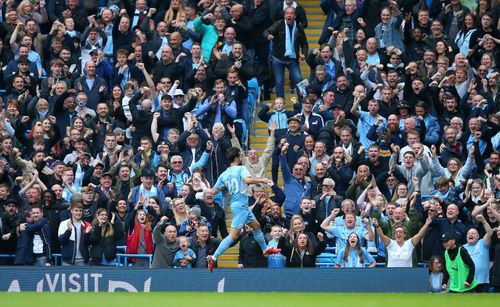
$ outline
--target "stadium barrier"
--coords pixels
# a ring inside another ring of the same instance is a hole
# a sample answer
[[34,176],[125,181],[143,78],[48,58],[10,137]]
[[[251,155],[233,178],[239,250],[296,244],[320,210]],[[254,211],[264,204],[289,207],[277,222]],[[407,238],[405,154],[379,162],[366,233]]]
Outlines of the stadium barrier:
[[0,292],[19,292],[32,291],[41,292],[175,292],[181,291],[218,292],[380,292],[428,292],[428,270],[420,268],[324,269],[216,269],[213,274],[204,269],[157,269],[102,267],[0,267]]

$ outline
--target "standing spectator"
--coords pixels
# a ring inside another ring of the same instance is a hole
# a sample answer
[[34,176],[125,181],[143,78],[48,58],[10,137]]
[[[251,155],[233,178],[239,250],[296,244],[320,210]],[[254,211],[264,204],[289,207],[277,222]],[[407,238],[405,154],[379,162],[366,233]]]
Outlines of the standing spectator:
[[272,61],[272,66],[276,83],[276,93],[278,97],[284,97],[284,71],[285,67],[289,70],[291,81],[291,88],[294,92],[296,85],[302,78],[299,65],[299,61],[303,61],[308,53],[308,44],[302,26],[295,21],[296,15],[296,10],[292,7],[287,7],[284,12],[285,20],[276,22],[270,27],[264,31],[264,35],[268,40],[273,42],[273,48],[271,57]]
[[375,259],[370,255],[365,248],[361,247],[360,240],[357,234],[353,232],[349,235],[345,249],[340,249],[337,253],[337,257],[335,263],[335,268],[344,268],[369,267],[375,267],[376,263]]
[[122,239],[124,235],[122,225],[120,221],[116,221],[116,213],[111,213],[112,217],[109,221],[108,217],[109,211],[105,208],[99,208],[96,212],[91,228],[92,230],[85,235],[85,240],[90,248],[90,265],[95,265],[116,266],[116,256],[117,252],[116,247],[118,241]]
[[304,167],[300,164],[293,164],[293,175],[291,173],[287,162],[285,156],[288,150],[288,145],[283,145],[281,150],[281,154],[279,158],[282,174],[284,181],[284,187],[287,192],[284,204],[284,210],[286,218],[289,219],[295,214],[299,213],[300,206],[300,201],[303,197],[311,195],[310,194],[311,187],[310,183],[305,180],[305,171]]
[[165,226],[168,219],[165,215],[160,220],[160,221],[156,226],[153,231],[154,239],[156,246],[153,259],[152,268],[173,268],[174,263],[173,262],[175,255],[179,248],[177,237],[177,230],[175,226],[171,225]]
[[226,224],[226,216],[224,210],[219,203],[214,202],[214,195],[212,189],[208,188],[203,190],[203,200],[199,202],[201,210],[201,215],[206,218],[212,229],[211,235],[216,238],[218,237],[217,233],[219,232],[221,237],[224,238],[228,235],[228,232]]
[[468,252],[475,266],[475,278],[478,284],[474,290],[474,292],[488,292],[490,284],[489,274],[490,276],[489,253],[489,249],[491,242],[491,238],[493,234],[493,231],[483,215],[477,215],[476,220],[483,225],[485,232],[484,238],[480,238],[479,231],[474,228],[470,228],[467,233],[467,243],[463,246]]
[[15,263],[17,265],[25,265],[50,266],[52,262],[51,243],[51,237],[49,224],[47,219],[43,217],[43,212],[41,207],[37,206],[33,206],[30,211],[30,215],[29,222],[20,224],[19,226],[20,234],[17,244]]
[[253,231],[251,227],[245,224],[245,228],[240,239],[239,252],[238,264],[238,268],[259,268],[267,267],[267,260],[261,252],[260,253],[261,249],[259,244],[253,235]]
[[394,229],[394,239],[391,239],[384,234],[377,220],[378,219],[373,219],[373,224],[379,236],[386,247],[388,260],[387,263],[387,267],[412,267],[412,257],[414,248],[420,243],[420,241],[425,234],[432,221],[429,217],[424,225],[416,235],[408,239],[407,238],[407,231],[405,227],[399,226]]
[[60,223],[58,232],[59,236],[59,241],[61,245],[62,263],[63,266],[68,266],[72,265],[79,266],[83,266],[87,264],[89,260],[88,244],[84,240],[85,233],[90,233],[92,230],[91,224],[82,220],[83,212],[83,203],[80,201],[74,201],[70,207],[70,211],[71,215],[69,219],[65,220]]
[[208,225],[200,223],[196,232],[196,236],[191,237],[191,241],[190,245],[196,255],[196,261],[193,265],[193,267],[200,268],[208,268],[207,256],[213,255],[219,244],[219,241],[215,238],[210,236],[210,231]]

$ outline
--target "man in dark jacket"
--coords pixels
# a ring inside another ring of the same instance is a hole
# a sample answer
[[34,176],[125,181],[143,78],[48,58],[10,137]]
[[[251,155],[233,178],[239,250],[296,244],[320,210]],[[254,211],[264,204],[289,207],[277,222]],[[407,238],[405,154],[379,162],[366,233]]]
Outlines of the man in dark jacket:
[[84,236],[86,232],[91,232],[90,223],[89,223],[82,220],[83,212],[83,205],[82,201],[74,201],[71,205],[71,216],[69,219],[65,220],[60,223],[58,232],[59,238],[59,243],[61,244],[62,264],[64,266],[76,265],[77,266],[84,266],[88,263],[89,255],[88,247],[84,240]]
[[292,83],[292,89],[295,89],[296,84],[302,80],[299,64],[299,60],[304,60],[304,55],[308,53],[308,43],[302,26],[295,21],[296,15],[296,11],[292,6],[285,9],[285,19],[276,22],[264,32],[264,36],[270,41],[273,41],[272,60],[272,65],[276,82],[276,92],[278,97],[284,97],[284,72],[285,66],[289,71]]
[[38,206],[33,206],[30,211],[30,222],[20,224],[20,236],[17,242],[17,246],[15,260],[15,265],[34,265],[43,266],[50,265],[51,261],[50,237],[50,228],[48,224],[48,220],[44,218],[42,209]]
[[228,234],[225,212],[223,208],[219,204],[214,202],[214,195],[212,189],[205,189],[203,192],[203,200],[198,202],[200,206],[201,210],[201,215],[205,217],[211,226],[211,235],[216,238],[218,237],[217,233],[219,230],[221,238],[225,238]]
[[230,54],[226,57],[222,58],[217,64],[214,71],[216,78],[221,79],[226,79],[228,75],[228,70],[232,68],[237,70],[241,81],[244,86],[247,87],[247,81],[254,77],[254,73],[252,60],[244,54],[244,45],[240,42],[235,42],[232,49]]
[[250,268],[267,267],[267,260],[262,253],[260,246],[254,237],[252,229],[247,225],[245,225],[245,230],[243,234],[240,238],[239,253],[238,264],[238,268]]
[[190,248],[195,252],[196,256],[196,260],[193,264],[193,267],[198,268],[208,268],[207,256],[214,254],[220,242],[215,238],[210,236],[209,228],[205,223],[199,224],[196,232],[196,236],[190,237]]
[[137,105],[141,99],[148,97],[149,93],[149,89],[146,87],[142,87],[141,90],[132,97],[129,102],[130,109],[132,116],[132,122],[135,128],[135,130],[132,135],[132,141],[131,146],[135,148],[139,147],[140,143],[140,138],[143,136],[147,136],[151,137],[151,126],[153,115],[151,112],[152,104],[151,100],[147,99],[144,99],[140,102],[141,106],[141,110],[138,109]]
[[[86,74],[80,78],[75,82],[75,89],[78,92],[84,92],[87,97],[87,102],[86,107],[95,110],[98,103],[107,101],[107,90],[106,81],[100,77],[95,74],[96,64],[92,60],[88,60],[85,65],[85,70]],[[89,88],[89,82],[92,82],[92,86]]]

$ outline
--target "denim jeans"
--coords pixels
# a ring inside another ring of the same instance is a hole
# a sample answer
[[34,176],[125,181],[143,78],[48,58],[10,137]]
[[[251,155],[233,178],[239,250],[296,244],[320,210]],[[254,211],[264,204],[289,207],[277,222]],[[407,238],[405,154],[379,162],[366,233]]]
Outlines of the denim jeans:
[[297,83],[299,83],[302,79],[298,60],[294,59],[283,61],[279,59],[272,55],[272,66],[276,84],[276,93],[278,97],[284,98],[284,82],[285,66],[289,71],[290,76],[292,89],[295,89]]
[[38,266],[46,266],[46,265],[48,261],[46,260],[48,260],[46,256],[37,256],[39,257],[35,257],[35,264],[33,265]]

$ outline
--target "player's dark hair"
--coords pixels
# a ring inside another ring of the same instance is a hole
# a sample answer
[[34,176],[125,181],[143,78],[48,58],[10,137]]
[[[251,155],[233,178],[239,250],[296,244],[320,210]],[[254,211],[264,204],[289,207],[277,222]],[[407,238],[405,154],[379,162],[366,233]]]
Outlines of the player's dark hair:
[[240,149],[235,147],[231,147],[227,152],[227,157],[230,163],[234,162],[236,158],[239,158],[241,150]]

